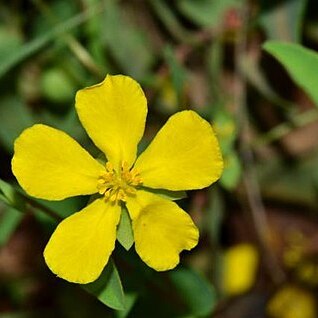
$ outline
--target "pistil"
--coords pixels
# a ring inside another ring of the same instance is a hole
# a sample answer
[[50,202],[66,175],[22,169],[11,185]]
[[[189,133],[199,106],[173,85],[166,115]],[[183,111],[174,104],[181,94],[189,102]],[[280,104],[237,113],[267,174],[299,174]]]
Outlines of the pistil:
[[135,195],[136,189],[142,182],[138,172],[135,168],[130,169],[127,163],[123,162],[119,173],[115,170],[112,164],[108,162],[105,167],[105,171],[101,175],[98,180],[97,188],[100,194],[104,196],[106,200],[113,202],[122,201],[126,201],[127,196]]

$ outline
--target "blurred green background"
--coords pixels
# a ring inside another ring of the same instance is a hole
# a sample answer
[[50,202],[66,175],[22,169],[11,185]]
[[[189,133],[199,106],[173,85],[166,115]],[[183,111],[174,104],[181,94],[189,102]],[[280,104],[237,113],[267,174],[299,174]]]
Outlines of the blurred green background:
[[[318,168],[318,3],[314,0],[174,0],[125,0],[52,0],[0,1],[0,311],[0,318],[53,317],[124,317],[313,318],[317,317],[318,265]],[[127,252],[118,243],[112,261],[97,284],[87,288],[58,279],[46,267],[41,253],[57,223],[48,214],[52,210],[63,218],[85,206],[88,198],[74,198],[59,202],[31,201],[19,188],[10,168],[14,139],[26,128],[35,123],[44,123],[65,131],[78,141],[95,156],[100,155],[81,127],[74,109],[74,97],[77,90],[101,81],[107,73],[128,75],[140,82],[148,99],[149,111],[146,132],[141,147],[145,147],[171,114],[184,109],[192,109],[212,123],[220,142],[225,164],[222,179],[208,189],[189,192],[187,198],[177,201],[192,217],[200,229],[200,243],[193,251],[182,254],[181,263],[175,270],[158,274],[140,261],[133,248]]]

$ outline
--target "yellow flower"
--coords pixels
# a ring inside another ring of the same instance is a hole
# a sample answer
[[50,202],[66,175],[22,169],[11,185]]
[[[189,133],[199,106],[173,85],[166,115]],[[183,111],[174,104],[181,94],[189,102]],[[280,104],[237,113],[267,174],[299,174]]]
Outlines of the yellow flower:
[[136,160],[137,146],[143,135],[147,111],[147,103],[143,92],[138,83],[129,77],[120,75],[112,76],[108,75],[102,83],[78,91],[76,95],[76,109],[80,120],[93,142],[106,156],[108,161],[105,166],[95,159],[73,139],[63,132],[45,125],[37,124],[25,130],[17,139],[14,146],[15,152],[12,161],[12,170],[22,188],[31,196],[49,200],[59,200],[73,196],[99,193],[100,197],[83,209],[60,222],[44,250],[44,258],[50,269],[58,276],[71,282],[88,283],[97,279],[106,265],[115,245],[117,226],[120,220],[122,205],[126,204],[132,223],[136,251],[146,264],[158,271],[162,271],[174,268],[179,262],[179,253],[183,250],[190,250],[197,244],[199,233],[189,215],[173,202],[151,192],[150,189],[185,190],[200,189],[208,186],[220,177],[223,167],[223,163],[217,140],[210,125],[193,111],[182,111],[172,116],[162,128],[148,147]]
[[259,256],[257,250],[253,245],[246,243],[241,243],[230,248],[224,253],[223,262],[223,266],[222,279],[223,289],[224,293],[228,296],[235,296],[243,293],[248,291],[252,287],[255,282],[259,260]]
[[313,318],[317,317],[317,311],[316,306],[315,299],[314,295],[307,291],[299,287],[291,285],[286,285],[277,291],[274,295],[270,300],[267,306],[267,311],[270,317],[275,318]]

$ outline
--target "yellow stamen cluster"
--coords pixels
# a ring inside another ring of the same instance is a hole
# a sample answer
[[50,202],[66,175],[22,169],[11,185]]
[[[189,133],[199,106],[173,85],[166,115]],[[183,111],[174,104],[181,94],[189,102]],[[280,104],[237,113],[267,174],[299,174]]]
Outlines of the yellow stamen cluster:
[[127,196],[136,194],[136,187],[142,183],[142,181],[137,170],[133,167],[130,171],[128,164],[125,162],[122,163],[120,172],[118,173],[110,162],[107,161],[105,171],[101,175],[98,180],[98,189],[100,194],[104,195],[106,200],[113,202],[120,201],[126,201]]

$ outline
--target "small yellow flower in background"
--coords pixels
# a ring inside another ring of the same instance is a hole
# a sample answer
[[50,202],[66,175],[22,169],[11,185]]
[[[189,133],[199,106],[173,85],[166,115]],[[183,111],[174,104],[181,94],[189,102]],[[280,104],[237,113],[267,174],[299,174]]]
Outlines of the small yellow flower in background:
[[291,285],[287,285],[280,289],[270,300],[268,304],[267,309],[269,316],[273,318],[317,318],[317,313],[315,299],[313,295],[307,291],[295,286]]
[[223,292],[228,296],[235,296],[243,293],[247,291],[252,287],[255,282],[256,275],[258,267],[259,260],[259,256],[257,250],[252,244],[242,243],[230,248],[226,250],[223,256],[222,278],[222,282]]
[[58,276],[71,282],[88,283],[97,279],[106,265],[115,245],[117,225],[119,224],[123,203],[127,207],[132,223],[136,251],[147,265],[158,271],[173,269],[179,262],[179,253],[183,250],[189,250],[196,246],[199,235],[198,230],[188,214],[173,202],[151,192],[150,189],[165,189],[173,191],[200,189],[208,186],[220,177],[223,167],[223,163],[217,140],[209,123],[192,111],[182,111],[172,116],[161,129],[148,147],[137,159],[137,146],[144,132],[147,110],[147,102],[142,90],[138,83],[129,77],[120,75],[114,76],[108,75],[102,83],[78,91],[76,95],[76,109],[80,120],[95,145],[105,154],[108,161],[105,166],[96,160],[73,139],[63,132],[45,125],[37,124],[25,130],[15,141],[12,170],[22,188],[30,195],[38,198],[50,200],[61,200],[73,196],[99,193],[100,197],[83,209],[60,222],[44,250],[44,258],[50,269]]

